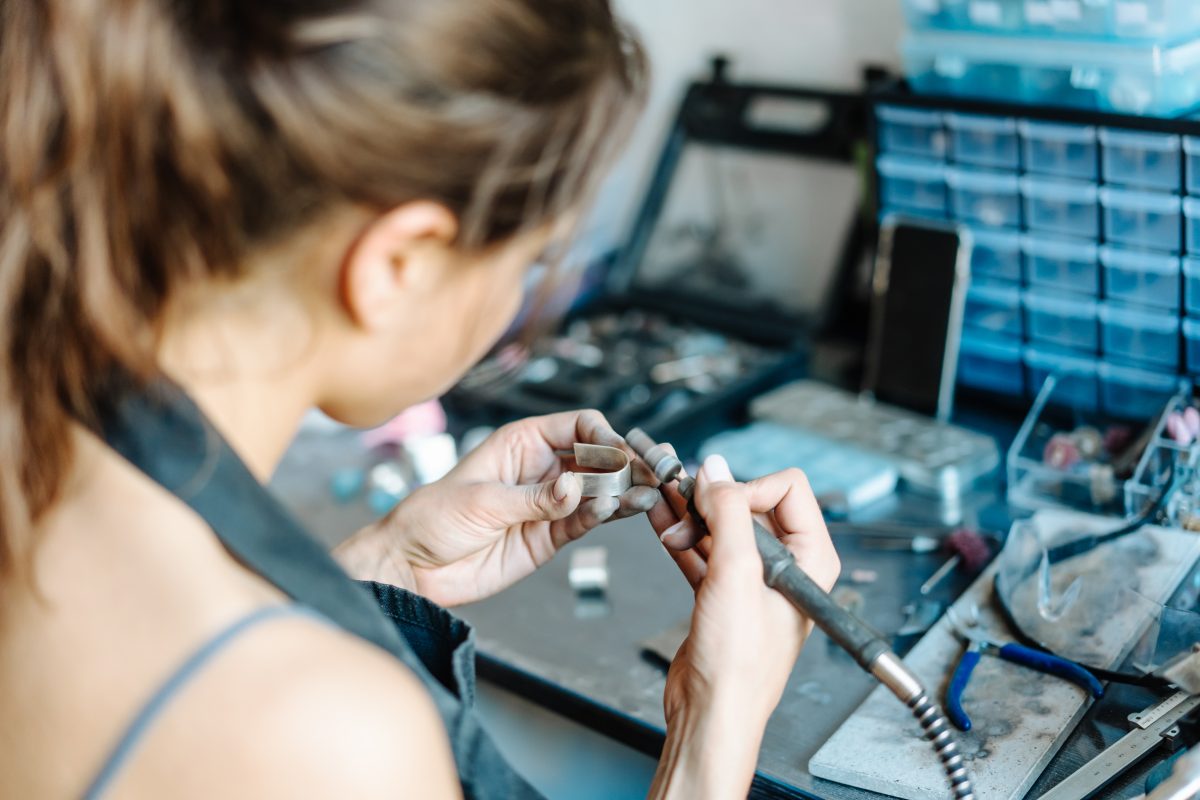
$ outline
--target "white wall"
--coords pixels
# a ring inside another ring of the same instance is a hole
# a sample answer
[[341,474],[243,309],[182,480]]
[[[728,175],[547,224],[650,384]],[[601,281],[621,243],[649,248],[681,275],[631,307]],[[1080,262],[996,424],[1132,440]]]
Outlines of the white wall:
[[900,0],[615,0],[619,12],[639,30],[650,54],[653,68],[653,82],[649,105],[629,147],[600,198],[593,230],[597,247],[622,242],[683,87],[692,79],[706,74],[709,55],[722,51],[733,58],[733,79],[808,84],[832,88],[857,88],[864,63],[898,64],[897,48],[902,26]]

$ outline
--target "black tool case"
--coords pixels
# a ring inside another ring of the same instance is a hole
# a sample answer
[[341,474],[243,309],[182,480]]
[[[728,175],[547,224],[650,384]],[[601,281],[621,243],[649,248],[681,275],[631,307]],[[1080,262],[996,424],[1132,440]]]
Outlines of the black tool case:
[[[689,85],[667,137],[628,241],[608,266],[599,291],[567,315],[557,333],[539,336],[515,357],[511,347],[481,364],[444,399],[458,425],[497,424],[510,419],[584,407],[600,408],[619,431],[639,424],[660,438],[694,439],[702,423],[740,411],[749,398],[805,372],[809,345],[861,257],[863,214],[862,179],[857,157],[866,136],[866,93],[839,93],[789,86],[732,83],[726,77],[726,61],[716,58],[710,79]],[[824,235],[803,242],[804,222]],[[815,264],[802,260],[819,249]]]

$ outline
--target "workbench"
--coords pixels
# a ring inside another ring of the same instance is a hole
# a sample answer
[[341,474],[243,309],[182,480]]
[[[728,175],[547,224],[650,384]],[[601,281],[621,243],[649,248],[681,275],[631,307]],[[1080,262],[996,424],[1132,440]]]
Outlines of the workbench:
[[[639,643],[688,619],[692,605],[691,591],[660,545],[644,516],[608,524],[572,545],[536,574],[490,600],[455,610],[477,628],[480,677],[648,754],[657,755],[665,732],[661,702],[665,669],[642,654]],[[751,798],[827,798],[831,800],[876,800],[882,796],[815,778],[807,771],[808,760],[874,688],[875,683],[819,631],[813,631],[764,738]],[[353,434],[301,435],[282,465],[272,487],[312,531],[331,545],[372,520],[362,504],[336,505],[326,486],[333,467],[362,456]],[[879,631],[896,631],[904,617],[902,607],[917,597],[920,584],[943,562],[945,556],[862,548],[858,534],[834,534],[846,576],[853,569],[874,570],[877,581],[850,587],[862,595],[862,617]],[[1129,731],[1125,716],[1150,704],[1156,696],[1144,689],[1113,685],[1105,698],[1094,705],[1029,795],[1034,798]],[[572,548],[598,545],[607,548],[610,579],[607,615],[579,614],[566,574]],[[940,525],[941,509],[929,499],[903,494],[871,510],[871,520],[892,518]],[[1010,512],[1000,500],[998,479],[973,491],[962,504],[966,520],[1000,526]],[[1103,797],[1119,800],[1139,796],[1148,770],[1166,753],[1158,753],[1105,789]],[[999,421],[988,415],[966,414],[959,421],[997,436],[1004,451],[1020,420]],[[965,576],[957,575],[940,586],[933,596],[948,603],[969,584]]]

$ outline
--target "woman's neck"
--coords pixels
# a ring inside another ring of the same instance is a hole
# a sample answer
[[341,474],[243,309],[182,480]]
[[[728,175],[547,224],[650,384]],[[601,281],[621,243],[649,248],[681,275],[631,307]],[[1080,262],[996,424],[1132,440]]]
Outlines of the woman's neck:
[[265,312],[233,312],[226,311],[189,317],[186,322],[167,326],[158,358],[163,371],[184,388],[261,482],[267,481],[287,449],[304,415],[316,402],[315,360],[306,343],[313,343],[313,330],[295,318],[292,325],[281,324],[280,318],[267,319]]

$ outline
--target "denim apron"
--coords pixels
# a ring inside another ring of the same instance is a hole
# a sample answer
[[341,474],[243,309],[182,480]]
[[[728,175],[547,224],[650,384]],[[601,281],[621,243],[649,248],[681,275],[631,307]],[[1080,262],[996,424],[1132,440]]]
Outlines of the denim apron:
[[148,388],[122,390],[99,413],[96,431],[120,456],[201,515],[230,553],[298,603],[315,611],[343,629],[388,651],[417,675],[433,698],[447,730],[464,796],[478,800],[541,797],[504,760],[474,714],[475,666],[474,633],[467,624],[421,596],[391,586],[351,581],[319,543],[302,528],[252,474],[191,400],[179,388],[161,382]]

